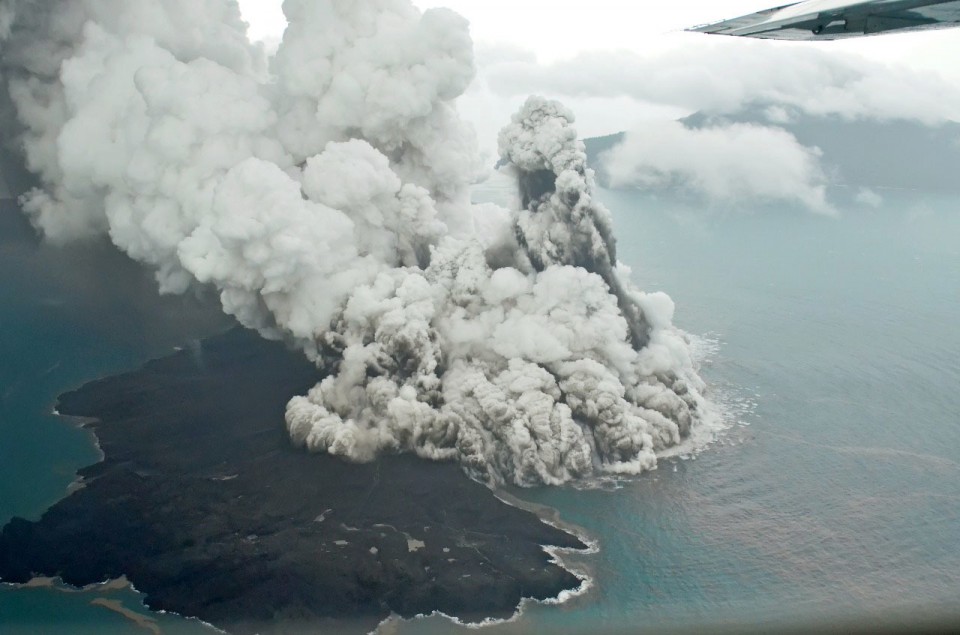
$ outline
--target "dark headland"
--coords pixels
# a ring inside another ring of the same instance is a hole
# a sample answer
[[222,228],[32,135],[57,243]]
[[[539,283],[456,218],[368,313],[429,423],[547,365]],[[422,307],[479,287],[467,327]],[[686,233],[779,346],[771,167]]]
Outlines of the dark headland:
[[429,462],[408,456],[388,457],[371,464],[351,464],[327,455],[310,455],[291,446],[282,421],[287,398],[304,392],[318,380],[318,371],[300,355],[237,328],[127,374],[96,381],[59,398],[60,414],[87,417],[104,453],[103,461],[80,471],[84,485],[49,509],[37,523],[14,518],[0,534],[0,580],[19,584],[38,576],[57,576],[68,584],[80,586],[126,576],[146,597],[149,608],[196,617],[234,633],[285,631],[296,625],[365,631],[392,613],[407,616],[438,611],[469,620],[512,615],[522,597],[548,598],[579,585],[577,578],[552,562],[540,545],[583,548],[579,539],[545,524],[531,514],[501,502],[487,488],[467,478],[456,465]]

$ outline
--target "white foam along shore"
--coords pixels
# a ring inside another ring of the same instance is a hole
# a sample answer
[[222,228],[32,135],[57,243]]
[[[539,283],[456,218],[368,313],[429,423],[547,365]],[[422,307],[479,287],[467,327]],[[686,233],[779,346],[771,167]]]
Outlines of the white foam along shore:
[[391,616],[382,621],[373,632],[382,635],[386,635],[391,632],[392,626],[400,622],[407,622],[434,617],[445,619],[459,626],[471,629],[480,629],[492,626],[517,622],[524,614],[527,607],[531,605],[559,605],[587,595],[594,586],[593,576],[582,566],[577,566],[563,559],[564,554],[591,555],[599,552],[599,542],[588,534],[586,529],[562,519],[557,509],[521,499],[502,489],[493,492],[497,499],[508,505],[536,515],[543,523],[576,537],[585,545],[584,549],[559,547],[552,545],[541,545],[545,552],[552,557],[550,562],[564,569],[576,577],[581,582],[576,588],[563,590],[555,597],[540,599],[526,597],[521,599],[515,612],[509,618],[486,618],[478,622],[468,622],[440,611],[434,611],[429,614],[419,614],[411,618],[402,618]]

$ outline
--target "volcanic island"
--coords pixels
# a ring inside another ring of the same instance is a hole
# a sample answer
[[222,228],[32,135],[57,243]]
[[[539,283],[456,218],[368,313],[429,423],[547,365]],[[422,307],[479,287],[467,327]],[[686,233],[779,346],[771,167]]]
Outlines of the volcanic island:
[[284,406],[291,395],[301,394],[317,382],[322,372],[299,353],[238,327],[122,375],[96,380],[59,397],[58,413],[81,420],[97,437],[104,459],[78,472],[78,486],[34,523],[15,517],[0,533],[0,581],[23,584],[44,575],[78,587],[124,577],[145,595],[148,608],[198,618],[232,633],[286,632],[298,625],[316,630],[368,632],[389,615],[408,617],[439,612],[468,621],[511,616],[523,598],[548,599],[581,586],[581,580],[556,562],[545,546],[585,550],[583,540],[499,499],[489,488],[468,478],[456,464],[425,461],[410,455],[385,456],[371,463],[359,464],[294,448],[283,424]]

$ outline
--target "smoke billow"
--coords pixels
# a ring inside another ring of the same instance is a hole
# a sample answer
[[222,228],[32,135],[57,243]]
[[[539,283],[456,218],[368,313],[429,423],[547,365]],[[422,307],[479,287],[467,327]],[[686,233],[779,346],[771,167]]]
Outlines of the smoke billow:
[[21,131],[15,140],[42,186],[23,197],[24,209],[40,232],[57,243],[105,233],[127,255],[154,268],[162,292],[180,293],[197,284],[217,288],[224,311],[267,336],[297,344],[328,373],[308,394],[290,399],[285,419],[294,444],[360,461],[388,452],[414,452],[424,458],[459,461],[470,474],[489,483],[556,484],[603,472],[634,473],[656,466],[656,451],[678,444],[702,416],[702,389],[685,336],[671,325],[673,304],[665,294],[639,292],[617,262],[609,212],[592,198],[593,178],[569,113],[558,103],[532,97],[499,136],[501,155],[517,179],[524,209],[512,211],[469,202],[469,187],[479,168],[473,130],[459,119],[453,103],[473,78],[473,51],[466,21],[442,8],[420,12],[405,0],[285,0],[288,28],[273,58],[249,43],[235,1],[220,0],[0,0],[0,51],[6,104]]

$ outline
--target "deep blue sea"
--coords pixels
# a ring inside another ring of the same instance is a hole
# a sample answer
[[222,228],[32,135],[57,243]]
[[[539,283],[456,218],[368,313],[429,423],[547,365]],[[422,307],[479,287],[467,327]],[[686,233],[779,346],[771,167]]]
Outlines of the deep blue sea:
[[[517,492],[526,499],[551,506],[599,542],[599,553],[570,560],[590,573],[594,586],[585,594],[561,606],[529,605],[514,623],[490,627],[489,633],[629,628],[635,630],[687,625],[790,622],[951,609],[960,595],[960,200],[886,191],[881,208],[843,207],[835,218],[789,209],[702,211],[695,206],[628,192],[601,191],[599,196],[614,212],[621,260],[628,264],[639,287],[669,292],[677,304],[675,323],[705,343],[704,375],[728,424],[713,443],[689,457],[664,459],[657,471],[601,489],[543,488]],[[177,301],[150,301],[139,285],[133,299],[106,280],[95,290],[76,282],[102,265],[68,276],[61,271],[66,260],[39,248],[14,248],[0,240],[0,523],[17,514],[34,518],[62,494],[76,468],[97,458],[86,434],[49,415],[55,395],[90,378],[116,372],[169,349],[184,332],[202,334],[217,326],[197,308],[197,320],[164,330],[162,325],[182,313]],[[0,632],[33,633],[37,622],[65,615],[91,627],[62,630],[55,623],[46,632],[143,632],[121,617],[88,603],[94,596],[43,590],[0,590]],[[446,632],[455,627],[440,617],[393,626],[401,633]],[[195,624],[160,616],[163,632],[191,632],[200,628]],[[140,599],[130,592],[115,596],[136,609]],[[23,263],[41,258],[54,264],[31,268]]]

